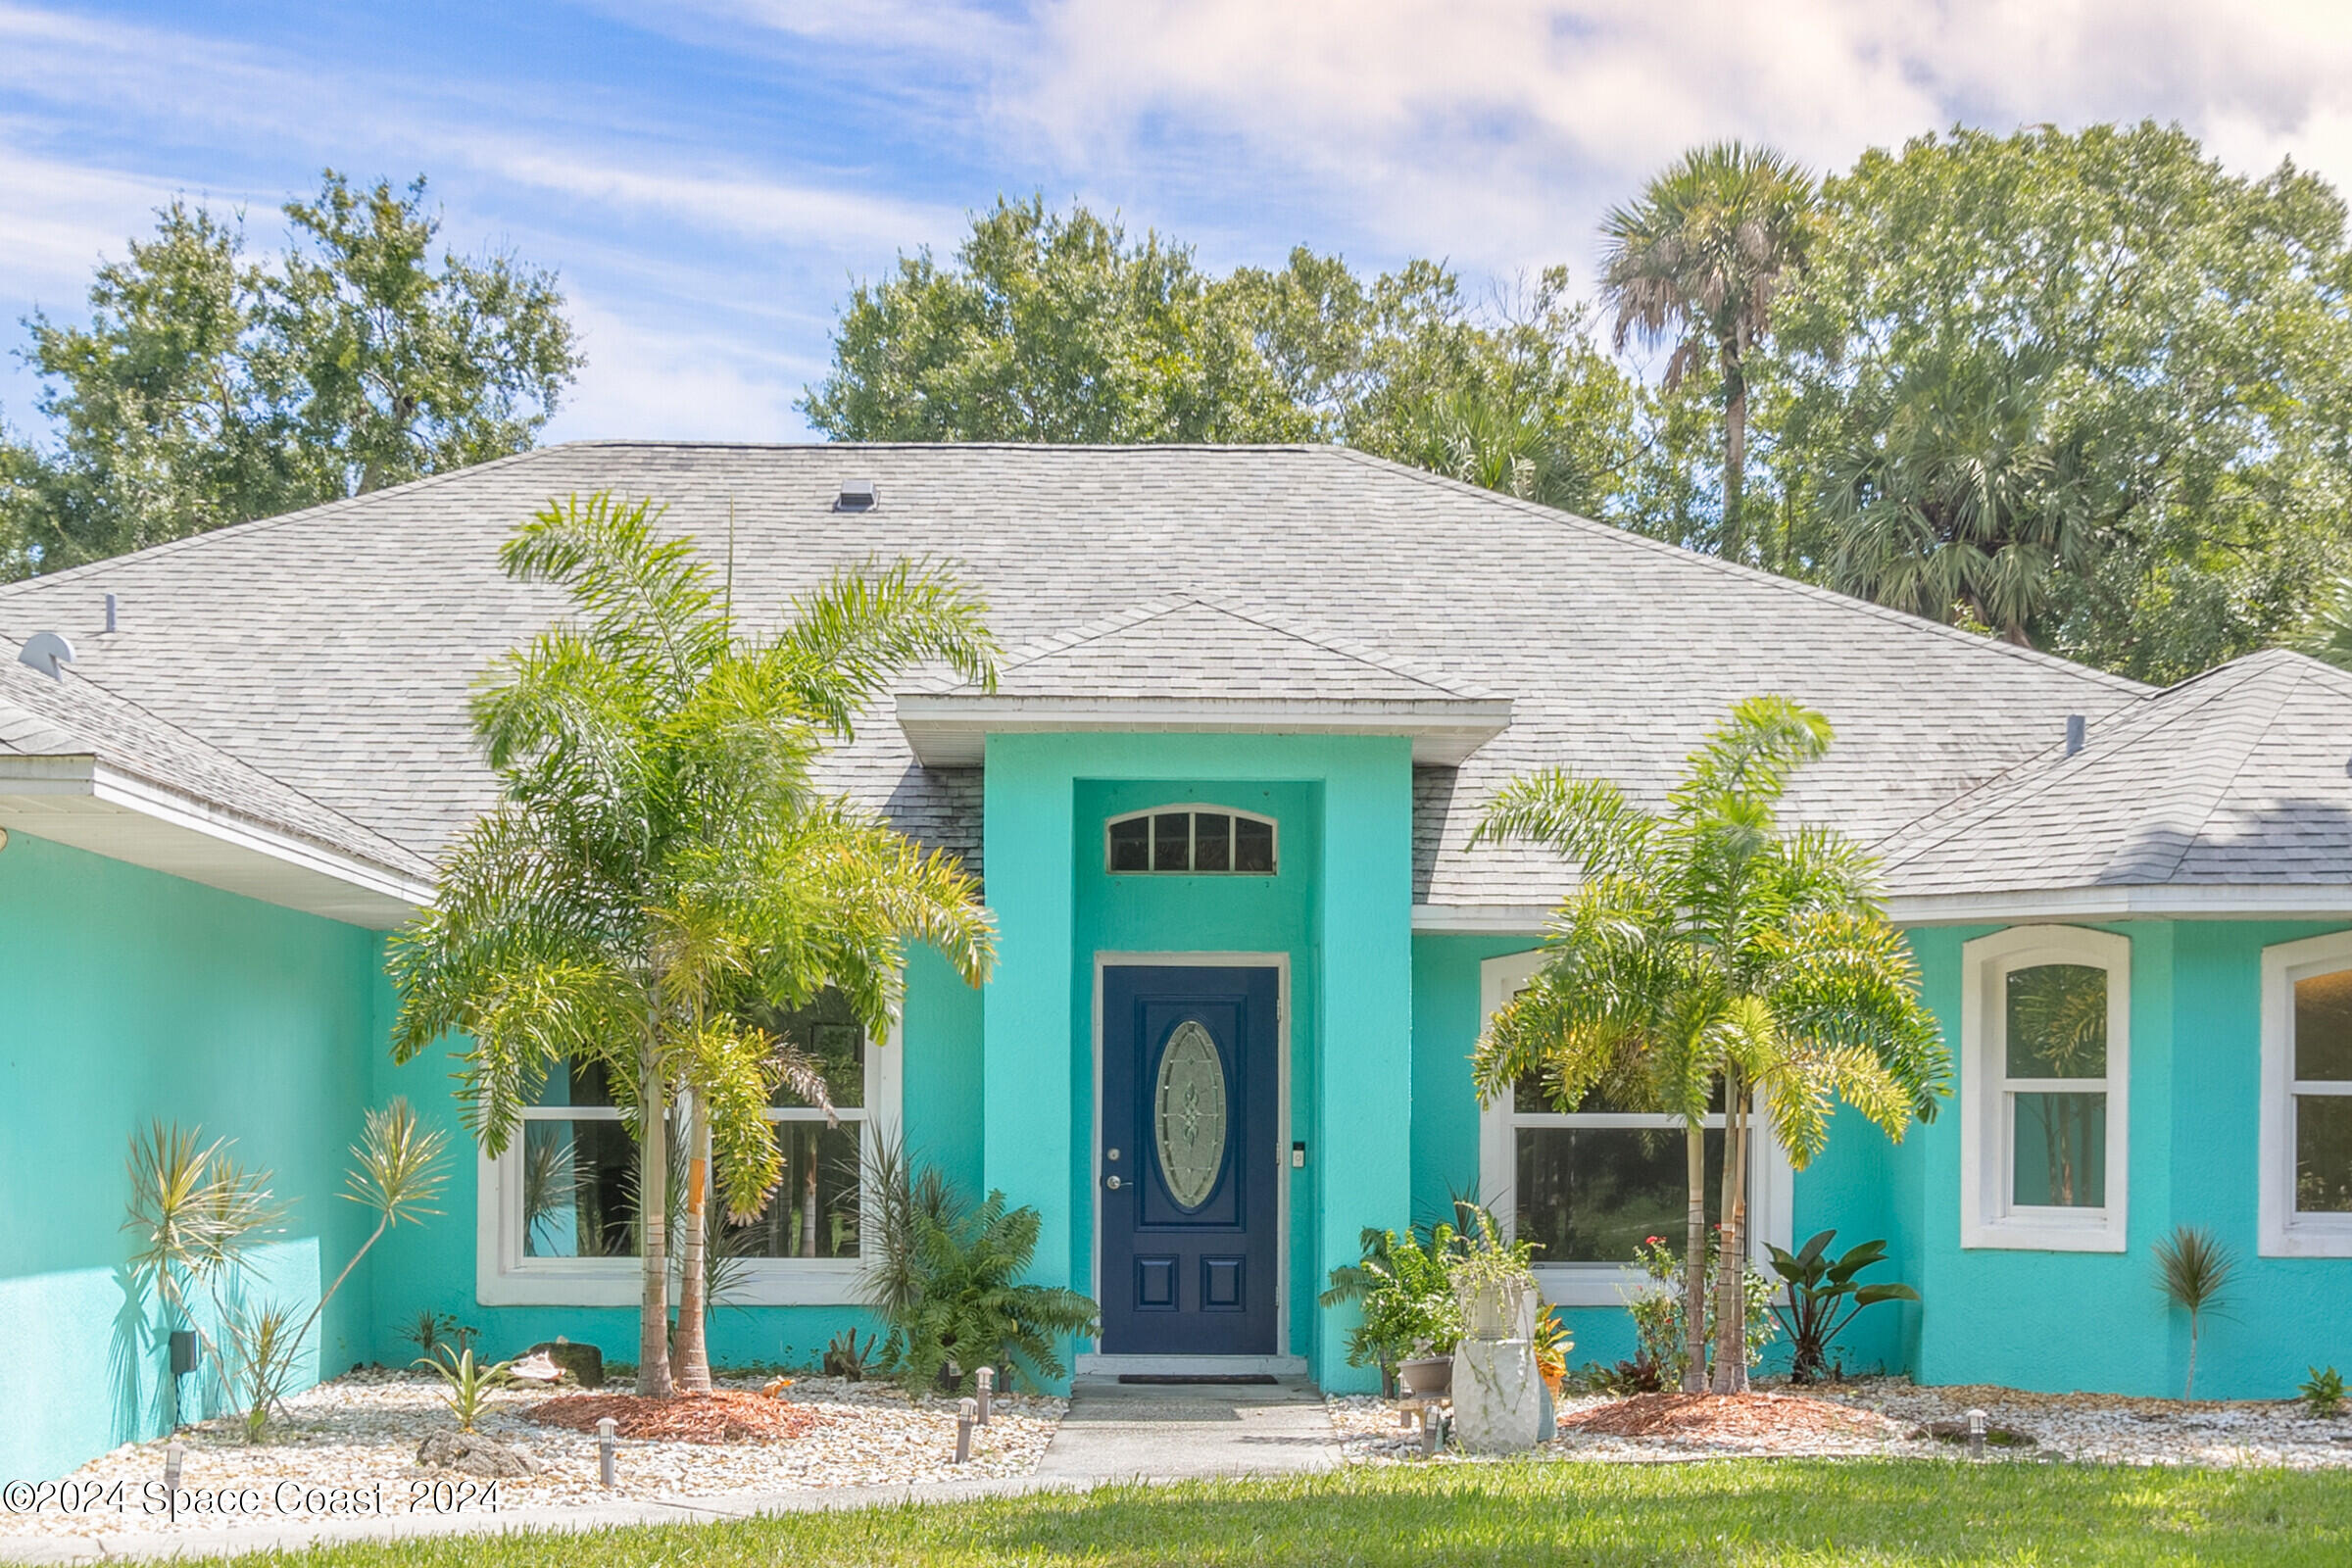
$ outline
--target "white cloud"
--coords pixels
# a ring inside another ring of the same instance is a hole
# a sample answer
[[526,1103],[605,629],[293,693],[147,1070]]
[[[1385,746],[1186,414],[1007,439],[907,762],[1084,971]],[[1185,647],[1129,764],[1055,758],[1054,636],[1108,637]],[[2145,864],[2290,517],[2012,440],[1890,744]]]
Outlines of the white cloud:
[[1054,0],[1045,12],[1035,73],[1011,103],[1072,164],[1143,169],[1176,127],[1246,146],[1252,160],[1332,187],[1332,203],[1395,246],[1516,266],[1587,251],[1601,209],[1681,149],[1717,136],[1767,140],[1821,168],[1842,167],[1862,150],[1964,120],[1990,125],[2150,117],[2180,121],[2240,166],[2265,167],[2289,150],[2338,178],[2352,175],[2352,8],[2330,3],[2227,5],[2146,0],[1798,0],[1763,7],[1744,0],[1430,3],[1426,0]]
[[710,331],[691,321],[649,321],[622,302],[573,292],[570,310],[588,364],[544,437],[548,440],[607,438],[721,440],[768,442],[808,440],[808,427],[790,404],[823,366],[752,338]]

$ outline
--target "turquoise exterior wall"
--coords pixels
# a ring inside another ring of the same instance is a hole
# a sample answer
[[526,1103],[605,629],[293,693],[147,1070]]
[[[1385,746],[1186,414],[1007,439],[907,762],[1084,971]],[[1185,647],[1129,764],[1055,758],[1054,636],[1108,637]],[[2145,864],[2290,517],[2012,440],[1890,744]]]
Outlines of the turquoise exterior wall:
[[[1312,1304],[1328,1268],[1354,1255],[1360,1226],[1403,1212],[1410,1202],[1410,744],[1386,738],[1050,734],[989,738],[984,811],[990,898],[1002,928],[999,971],[985,994],[985,1181],[1047,1216],[1039,1277],[1087,1290],[1093,1279],[1094,969],[1099,952],[1282,952],[1291,957],[1291,1140],[1308,1145],[1307,1167],[1290,1173],[1289,1343],[1328,1388],[1370,1387],[1370,1375],[1344,1365],[1344,1316]],[[1283,857],[1276,879],[1142,879],[1113,888],[1100,872],[1102,817],[1122,810],[1185,799],[1212,800],[1277,816]]]
[[[446,1129],[457,1153],[443,1220],[388,1234],[373,1255],[374,1358],[390,1365],[405,1365],[416,1352],[399,1335],[422,1311],[448,1312],[480,1331],[484,1353],[502,1358],[558,1336],[597,1345],[608,1358],[633,1364],[638,1354],[637,1308],[564,1305],[486,1306],[476,1301],[476,1217],[481,1166],[450,1086],[461,1040],[425,1053],[405,1066],[395,1066],[381,1044],[375,1049],[373,1092],[378,1101],[406,1094],[434,1124]],[[899,1049],[904,1051],[902,1111],[907,1147],[916,1157],[938,1165],[967,1194],[976,1195],[981,1184],[980,999],[932,949],[917,949],[909,955],[906,997]],[[707,1320],[714,1364],[810,1366],[817,1362],[828,1340],[848,1326],[871,1333],[878,1327],[872,1313],[859,1305],[736,1306],[721,1303]],[[387,1040],[397,998],[379,972],[374,982],[380,1041]]]
[[[361,1210],[337,1198],[382,1042],[369,1004],[378,953],[373,934],[15,833],[0,858],[0,1477],[50,1478],[112,1446],[166,1431],[173,1412],[160,1311],[127,1273],[125,1158],[131,1135],[159,1118],[234,1139],[242,1162],[273,1172],[273,1191],[294,1205],[283,1233],[258,1254],[250,1299],[307,1309],[366,1238]],[[367,1263],[330,1305],[304,1355],[298,1387],[371,1356],[374,1340]],[[183,1379],[191,1412],[214,1413],[219,1392],[208,1375]]]
[[[1922,1200],[1914,1232],[1923,1303],[1916,1366],[1924,1382],[1995,1382],[2042,1390],[2088,1389],[2178,1396],[2187,1369],[2186,1315],[2169,1305],[2157,1288],[2154,1247],[2180,1224],[2204,1226],[2236,1254],[2239,1263],[2225,1315],[2209,1319],[2198,1356],[2196,1393],[2205,1397],[2284,1397],[2312,1364],[2352,1367],[2352,1260],[2266,1258],[2257,1254],[2261,959],[2264,948],[2338,929],[2328,925],[2267,921],[2141,922],[2100,925],[2132,940],[2130,1169],[2127,1250],[2121,1254],[1963,1250],[1959,1245],[1959,1117],[1952,1112],[1915,1138]],[[1999,927],[1936,928],[1913,933],[1930,1003],[1955,1045],[1959,1039],[1962,943]]]

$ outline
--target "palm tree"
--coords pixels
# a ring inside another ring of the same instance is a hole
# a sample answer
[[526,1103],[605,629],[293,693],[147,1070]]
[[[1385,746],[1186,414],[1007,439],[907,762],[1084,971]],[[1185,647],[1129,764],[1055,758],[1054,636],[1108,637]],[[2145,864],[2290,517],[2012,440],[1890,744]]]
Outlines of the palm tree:
[[1612,209],[1603,220],[1602,299],[1615,314],[1614,344],[1621,351],[1636,332],[1651,344],[1671,340],[1675,346],[1663,379],[1669,391],[1710,354],[1721,374],[1725,440],[1721,554],[1740,560],[1747,549],[1742,514],[1748,408],[1747,358],[1769,332],[1776,297],[1806,263],[1817,205],[1816,184],[1802,169],[1776,152],[1732,141],[1694,148],[1650,180],[1636,203]]
[[1839,590],[1940,621],[1964,614],[2017,646],[2033,646],[2033,632],[2059,574],[2085,572],[2093,563],[2100,532],[2088,463],[2078,442],[2057,438],[2049,429],[2041,353],[1930,362],[1874,395],[1861,397],[1860,428],[1826,476],[1826,508],[1832,531],[1829,581]]
[[1832,736],[1826,718],[1782,697],[1743,699],[1690,758],[1662,813],[1635,807],[1614,784],[1552,769],[1507,781],[1489,806],[1476,838],[1535,840],[1578,864],[1581,881],[1551,920],[1544,965],[1529,987],[1495,1015],[1474,1057],[1475,1084],[1484,1102],[1535,1074],[1559,1109],[1573,1110],[1592,1087],[1632,1085],[1639,1101],[1681,1117],[1687,1132],[1686,1390],[1697,1391],[1705,1362],[1704,1123],[1719,1093],[1725,1121],[1713,1387],[1720,1393],[1744,1389],[1745,1170],[1751,1118],[1760,1099],[1770,1131],[1800,1169],[1822,1149],[1835,1102],[1841,1099],[1896,1138],[1944,1092],[1950,1068],[1936,1026],[1918,999],[1916,965],[1878,906],[1870,859],[1852,843],[1826,829],[1781,830],[1776,808],[1795,769],[1825,754]]
[[945,570],[906,564],[841,574],[791,605],[778,630],[739,636],[727,598],[686,541],[660,539],[651,501],[627,507],[602,494],[547,506],[502,548],[509,575],[567,588],[574,613],[492,664],[474,696],[473,720],[502,797],[443,857],[434,905],[395,938],[391,968],[402,997],[393,1049],[404,1062],[452,1030],[470,1037],[460,1087],[470,1127],[490,1153],[502,1152],[551,1065],[567,1058],[602,1063],[638,1144],[642,1287],[639,1393],[669,1396],[667,1171],[672,1118],[685,1142],[677,1386],[710,1387],[703,1329],[708,1202],[714,1171],[733,1218],[756,1217],[780,1178],[780,1155],[764,1109],[779,1084],[827,1104],[816,1063],[749,1019],[760,1004],[791,1009],[836,987],[874,1039],[884,1034],[900,1005],[904,942],[929,941],[974,985],[993,962],[993,929],[973,879],[943,853],[924,854],[878,817],[815,790],[810,768],[828,739],[851,737],[856,717],[905,665],[938,659],[969,678],[993,681],[995,649],[978,605]]

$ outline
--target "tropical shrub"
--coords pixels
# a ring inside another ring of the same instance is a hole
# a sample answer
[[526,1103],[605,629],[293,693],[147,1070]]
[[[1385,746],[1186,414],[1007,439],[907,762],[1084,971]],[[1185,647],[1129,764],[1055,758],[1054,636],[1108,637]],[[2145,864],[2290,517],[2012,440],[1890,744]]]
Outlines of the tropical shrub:
[[1020,1282],[1033,1259],[1042,1221],[1034,1207],[1010,1208],[1003,1192],[993,1191],[976,1206],[966,1203],[935,1168],[917,1169],[899,1145],[878,1143],[868,1160],[868,1188],[874,1194],[873,1252],[863,1280],[867,1300],[883,1315],[891,1330],[883,1359],[897,1362],[909,1393],[968,1391],[979,1366],[994,1366],[1008,1393],[1023,1376],[1038,1389],[1066,1374],[1054,1343],[1067,1336],[1092,1337],[1100,1332],[1098,1306],[1090,1298],[1065,1288]]
[[1414,1356],[1450,1354],[1462,1333],[1462,1312],[1453,1275],[1461,1251],[1453,1227],[1440,1222],[1425,1232],[1410,1227],[1400,1236],[1396,1231],[1367,1228],[1361,1233],[1359,1261],[1331,1270],[1329,1287],[1318,1299],[1326,1307],[1352,1301],[1359,1303],[1360,1321],[1348,1334],[1348,1361],[1352,1366],[1378,1366],[1386,1386],[1393,1386],[1397,1364]]
[[2333,1366],[2325,1369],[2310,1367],[2308,1379],[2297,1389],[2309,1414],[2317,1418],[2331,1419],[2341,1414],[2345,1396],[2344,1380]]
[[[1652,1236],[1636,1250],[1635,1260],[1652,1283],[1625,1297],[1637,1333],[1637,1356],[1632,1363],[1620,1363],[1614,1380],[1624,1392],[1645,1392],[1682,1383],[1691,1342],[1706,1346],[1717,1341],[1714,1293],[1707,1294],[1702,1336],[1688,1334],[1684,1315],[1690,1295],[1683,1257],[1660,1237]],[[1754,1366],[1777,1332],[1770,1306],[1773,1287],[1751,1265],[1742,1270],[1742,1287],[1746,1312],[1742,1335],[1747,1366]],[[1712,1277],[1720,1271],[1722,1229],[1709,1229],[1701,1279]]]
[[1792,1344],[1791,1382],[1802,1384],[1817,1382],[1828,1368],[1828,1348],[1860,1309],[1886,1300],[1920,1300],[1917,1292],[1903,1283],[1856,1284],[1856,1275],[1885,1259],[1886,1242],[1875,1240],[1860,1244],[1833,1259],[1826,1250],[1836,1234],[1834,1229],[1815,1234],[1795,1254],[1768,1244],[1773,1270],[1785,1284],[1788,1303],[1771,1307]]

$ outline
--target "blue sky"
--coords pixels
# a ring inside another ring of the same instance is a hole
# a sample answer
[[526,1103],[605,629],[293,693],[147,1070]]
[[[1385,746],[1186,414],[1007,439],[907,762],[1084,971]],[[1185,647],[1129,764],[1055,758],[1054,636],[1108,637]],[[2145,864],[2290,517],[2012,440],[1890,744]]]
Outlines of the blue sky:
[[[362,179],[425,173],[457,249],[504,248],[562,273],[590,362],[549,435],[797,439],[807,432],[791,403],[824,366],[829,324],[853,278],[883,271],[901,249],[953,247],[969,212],[1006,194],[1081,199],[1195,242],[1210,266],[1275,261],[1300,241],[1377,269],[1424,253],[1499,282],[1558,261],[1586,279],[1599,213],[1683,145],[1723,134],[1768,139],[1821,168],[1956,119],[1993,125],[2148,116],[2181,122],[2235,167],[2266,168],[2282,156],[2352,178],[2352,7],[2327,0],[2227,5],[2169,0],[1047,0],[1024,3],[714,0],[688,4],[213,4],[57,6],[0,0],[0,343],[19,348],[27,311],[77,316],[90,270],[176,193],[246,211],[250,239],[266,250],[280,240],[277,204],[330,165]],[[0,418],[34,429],[33,383],[12,357],[0,370]]]

